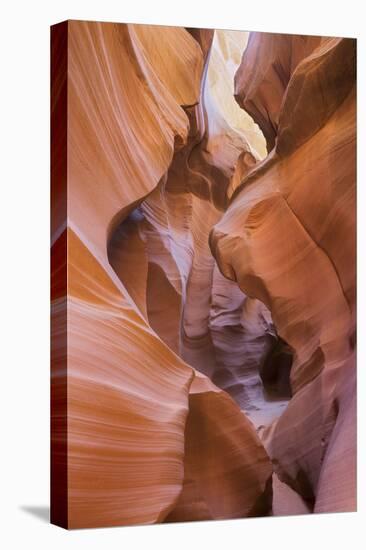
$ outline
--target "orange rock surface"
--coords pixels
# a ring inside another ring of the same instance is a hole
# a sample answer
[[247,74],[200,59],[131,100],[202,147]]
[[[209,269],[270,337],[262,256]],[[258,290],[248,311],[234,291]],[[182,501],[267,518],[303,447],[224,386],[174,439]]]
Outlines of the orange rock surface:
[[[291,75],[283,96],[278,116],[278,124],[269,140],[269,148],[275,144],[269,157],[248,175],[236,189],[228,209],[211,234],[211,248],[223,274],[236,281],[244,292],[264,303],[270,311],[277,333],[292,348],[294,357],[290,378],[293,396],[286,410],[272,426],[267,426],[264,439],[279,478],[291,486],[319,511],[355,510],[355,384],[350,385],[355,376],[353,353],[355,341],[355,42],[350,39],[324,39],[311,53],[298,62]],[[261,37],[256,37],[258,62],[255,69],[257,77],[253,101],[262,102],[260,74],[265,79],[266,70],[261,71],[261,58],[266,65],[274,54],[270,70],[275,70],[282,62],[273,49],[273,39],[265,35],[262,45]],[[237,77],[244,91],[250,86],[253,76],[243,71],[254,53],[247,49]],[[295,57],[299,58],[296,48],[298,39],[294,38]],[[278,48],[283,51],[281,38]]]
[[[185,451],[185,430],[192,424],[191,443],[197,454],[204,434],[215,457],[208,476],[205,461],[196,464],[194,475],[213,518],[247,515],[261,500],[264,513],[271,508],[271,463],[253,428],[236,403],[201,375],[198,390],[194,368],[183,360],[190,352],[195,355],[195,337],[206,339],[199,324],[208,314],[210,288],[202,296],[199,289],[201,273],[212,272],[214,261],[208,248],[208,233],[225,205],[225,189],[198,170],[204,152],[191,153],[205,135],[204,111],[200,103],[204,73],[205,51],[186,29],[70,21],[64,26],[67,40],[67,181],[68,203],[67,217],[55,221],[52,234],[67,236],[66,260],[68,269],[67,291],[67,364],[53,364],[53,385],[58,378],[66,377],[67,402],[53,403],[53,418],[66,416],[63,434],[67,448],[66,457],[54,456],[53,465],[67,478],[63,494],[53,493],[53,521],[69,528],[108,526],[159,522],[178,510],[191,452]],[[167,214],[178,239],[192,216],[197,227],[208,213],[208,220],[201,233],[187,232],[187,255],[197,250],[196,260],[179,261],[180,275],[196,279],[186,323],[187,353],[179,357],[177,329],[181,295],[185,292],[170,253],[171,236],[168,231]],[[234,146],[228,130],[229,146],[222,175],[211,154],[203,162],[226,183],[234,169],[234,153],[244,141],[239,135]],[[164,212],[164,187],[170,179],[172,211]],[[225,502],[210,488],[211,478],[217,478],[226,495]],[[144,233],[131,220],[138,219],[138,208],[145,210]],[[235,423],[233,435],[219,424],[222,416]],[[192,177],[187,190],[180,173],[183,166]],[[190,218],[176,215],[183,207],[190,211]],[[147,248],[155,261],[147,263],[144,253]],[[128,247],[117,246],[127,233]],[[174,195],[177,190],[183,196],[175,206]],[[195,302],[195,295],[207,310],[201,311]],[[168,300],[169,319],[162,314]],[[55,332],[60,323],[54,317]],[[230,466],[231,455],[237,462]],[[194,509],[195,502],[184,506]]]
[[67,528],[92,527],[192,520],[237,518],[261,515],[351,510],[355,508],[355,87],[353,40],[121,24],[68,21],[52,28],[52,432],[52,521]]

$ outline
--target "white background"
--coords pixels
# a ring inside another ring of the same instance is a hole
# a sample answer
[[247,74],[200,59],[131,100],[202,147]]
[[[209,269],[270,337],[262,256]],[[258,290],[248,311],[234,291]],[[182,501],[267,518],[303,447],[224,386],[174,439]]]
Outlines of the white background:
[[[290,1],[173,0],[87,1],[57,1],[3,2],[1,8],[0,123],[1,153],[0,174],[1,302],[0,393],[1,419],[0,446],[0,546],[5,549],[20,548],[54,549],[65,548],[122,548],[127,549],[152,548],[166,549],[227,548],[283,549],[356,548],[364,547],[365,500],[361,488],[366,487],[364,471],[365,457],[365,364],[365,292],[362,283],[365,279],[365,222],[364,160],[365,154],[365,26],[361,1],[294,0]],[[209,27],[358,37],[359,81],[358,107],[359,165],[358,179],[359,243],[359,346],[358,367],[359,379],[359,510],[358,514],[342,514],[285,518],[271,518],[125,528],[88,530],[68,532],[49,524],[37,514],[26,511],[25,507],[40,507],[44,517],[49,498],[49,26],[67,18]]]

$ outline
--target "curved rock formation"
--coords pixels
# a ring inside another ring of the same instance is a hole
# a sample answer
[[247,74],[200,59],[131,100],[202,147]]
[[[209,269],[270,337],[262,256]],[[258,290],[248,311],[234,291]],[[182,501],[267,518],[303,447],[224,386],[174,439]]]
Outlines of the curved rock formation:
[[[352,391],[345,380],[354,378],[355,281],[355,45],[352,39],[321,39],[318,46],[300,61],[294,37],[297,66],[289,72],[289,79],[282,98],[272,110],[266,107],[269,118],[265,124],[258,115],[257,121],[263,129],[280,104],[278,118],[268,142],[274,148],[270,156],[247,176],[235,190],[230,206],[211,234],[211,247],[223,275],[236,281],[244,292],[264,303],[270,311],[277,332],[293,351],[294,358],[290,377],[293,397],[284,413],[272,427],[267,429],[266,444],[280,479],[290,485],[320,511],[326,498],[328,511],[355,509],[355,440],[351,433],[343,442],[350,438],[350,451],[340,450],[339,432],[354,419]],[[256,78],[243,71],[254,54],[247,49],[236,79],[246,98],[251,88],[253,104],[265,105],[263,93],[268,73],[259,68],[262,59],[276,71],[283,63],[282,55],[273,49],[273,37],[253,38],[252,49],[257,40]],[[340,487],[325,488],[325,479],[330,479],[332,467],[342,481]],[[281,52],[285,38],[275,42]],[[341,466],[340,457],[344,451],[347,457]],[[339,402],[344,403],[340,416]]]
[[69,21],[53,29],[52,126],[64,130],[52,138],[52,316],[52,476],[52,521],[73,528],[344,510],[355,508],[355,130],[354,41],[347,39],[255,34],[183,28]]
[[[239,109],[225,80],[221,91],[218,71],[227,70],[229,82],[233,77],[233,68],[239,65],[238,50],[246,44],[246,33],[216,33],[210,52],[206,54],[206,79],[202,83],[200,100],[194,108],[186,109],[190,122],[190,130],[187,144],[175,154],[166,176],[159,185],[120,226],[115,232],[109,244],[109,261],[136,301],[135,287],[140,277],[146,278],[146,282],[138,303],[152,327],[171,348],[190,364],[208,376],[223,389],[229,392],[257,425],[280,414],[285,403],[282,399],[268,400],[264,393],[259,371],[261,363],[275,343],[276,336],[268,311],[258,302],[253,303],[234,285],[219,274],[208,245],[209,231],[221,217],[230,197],[241,178],[260,158],[255,147],[264,149],[264,141],[253,121]],[[128,276],[128,266],[137,261],[141,269],[138,278]],[[140,260],[135,259],[137,248]],[[224,306],[219,305],[224,297]]]
[[267,515],[272,509],[272,468],[265,451],[251,424],[226,393],[219,390],[205,377],[197,373],[190,388],[189,409],[185,433],[185,472],[183,489],[175,507],[167,518],[167,521],[183,521],[238,518],[263,515]]
[[[252,426],[235,403],[202,375],[197,389],[195,370],[177,355],[180,345],[195,354],[195,339],[205,340],[203,321],[208,318],[210,286],[204,295],[200,291],[202,272],[206,283],[215,263],[208,248],[208,233],[224,208],[226,198],[220,182],[228,183],[244,138],[233,140],[229,131],[225,166],[203,147],[195,150],[197,143],[209,145],[205,130],[205,114],[200,103],[208,51],[184,29],[71,21],[63,27],[68,45],[67,68],[67,164],[68,212],[53,227],[56,243],[67,236],[67,249],[63,252],[68,268],[68,287],[60,290],[60,301],[67,294],[67,379],[64,374],[65,362],[53,363],[54,406],[52,422],[65,418],[61,431],[67,454],[53,454],[53,471],[64,474],[64,494],[53,492],[53,521],[72,528],[160,522],[179,508],[179,499],[184,497],[185,464],[191,455],[185,449],[185,431],[191,430],[192,449],[199,449],[203,432],[216,456],[210,475],[219,477],[226,495],[225,501],[211,491],[206,462],[196,463],[195,477],[213,518],[245,515],[258,506],[259,513],[267,513],[271,506],[271,463]],[[67,400],[58,405],[57,378],[66,379]],[[219,425],[221,418],[235,419],[235,438]],[[220,180],[210,179],[201,171],[201,159]],[[170,314],[166,322],[162,315],[161,297],[168,300]],[[187,311],[183,333],[178,333],[181,308]],[[189,300],[181,300],[187,288],[181,282],[193,287]],[[63,198],[56,188],[55,209]],[[186,255],[180,238],[186,230]],[[60,436],[53,430],[53,449]],[[54,324],[61,327],[55,308]],[[237,467],[230,466],[230,457],[237,461]],[[127,234],[128,247],[120,247]],[[197,300],[207,308],[201,312]],[[188,221],[197,229],[185,228]],[[136,268],[131,270],[131,253]],[[199,231],[204,218],[208,223]],[[196,258],[189,258],[194,248]]]
[[[68,348],[68,526],[79,527],[155,522],[161,520],[180,492],[183,475],[184,425],[187,412],[187,395],[193,372],[163,346],[139,314],[108,262],[106,245],[109,233],[119,218],[155,187],[169,166],[175,147],[180,147],[187,137],[188,121],[179,103],[193,104],[198,96],[202,66],[202,56],[198,45],[180,28],[174,36],[176,48],[169,48],[170,29],[165,34],[157,29],[108,24],[70,22],[68,30],[69,49],[68,82],[69,203],[68,218],[69,309]],[[149,54],[158,37],[168,36],[163,50],[167,52],[164,66]],[[178,76],[169,80],[166,68],[170,63],[178,68]]]
[[322,41],[322,37],[265,33],[251,33],[248,44],[239,69],[235,76],[235,96],[240,106],[248,112],[260,126],[266,139],[268,150],[272,150],[275,144],[278,128],[282,102],[292,74],[299,63],[313,51]]

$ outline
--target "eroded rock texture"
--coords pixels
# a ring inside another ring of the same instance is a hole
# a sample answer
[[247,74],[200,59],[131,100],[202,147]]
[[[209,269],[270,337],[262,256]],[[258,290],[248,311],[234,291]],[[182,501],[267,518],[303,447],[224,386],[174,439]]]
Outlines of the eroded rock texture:
[[254,34],[181,28],[71,21],[53,28],[52,181],[53,368],[52,373],[52,518],[55,523],[73,528],[355,509],[355,206],[355,110],[354,40]]
[[[277,40],[272,36],[255,35],[248,47],[236,77],[236,94],[244,106],[251,104],[253,116],[263,108],[268,114],[264,121],[259,115],[256,120],[262,126],[272,152],[266,160],[246,177],[237,188],[226,212],[211,234],[211,247],[222,273],[236,282],[244,292],[262,302],[270,310],[277,333],[294,352],[290,378],[293,396],[286,410],[275,423],[265,428],[264,439],[279,478],[298,492],[317,511],[355,510],[355,364],[353,356],[355,341],[355,42],[350,39],[324,38],[308,41],[302,37],[292,37],[290,47],[286,36]],[[273,70],[278,75],[289,59],[286,72],[288,82],[280,94],[279,80],[276,81],[277,103],[270,104],[272,97],[266,82]],[[254,56],[257,61],[253,74],[244,70]]]
[[[248,515],[260,500],[263,514],[271,510],[271,463],[254,430],[236,403],[202,375],[197,388],[194,364],[206,362],[205,372],[210,373],[209,362],[213,349],[207,324],[210,308],[210,284],[214,262],[208,246],[208,233],[226,206],[225,188],[233,171],[236,155],[247,146],[245,139],[225,127],[227,146],[222,154],[211,151],[201,99],[209,49],[213,31],[196,39],[185,29],[82,22],[70,22],[63,27],[68,43],[67,72],[68,218],[56,219],[53,231],[56,243],[67,236],[68,293],[67,322],[67,403],[53,410],[53,417],[66,415],[67,460],[53,459],[67,480],[64,497],[53,500],[53,520],[70,528],[160,522],[171,513],[179,518],[180,499],[184,499],[184,517],[195,518],[196,497],[190,501],[183,495],[188,475],[200,489],[200,501],[213,518]],[[202,456],[191,473],[188,466],[206,440],[205,450],[216,455],[209,471]],[[223,501],[209,485],[214,477],[227,497]],[[53,380],[66,374],[55,362]],[[185,451],[185,433],[191,425],[190,448]],[[60,193],[55,200],[55,210],[63,197]],[[230,430],[220,424],[224,417]],[[58,511],[61,506],[67,509],[63,516]],[[193,288],[186,300],[187,287]],[[182,322],[181,310],[187,311]]]

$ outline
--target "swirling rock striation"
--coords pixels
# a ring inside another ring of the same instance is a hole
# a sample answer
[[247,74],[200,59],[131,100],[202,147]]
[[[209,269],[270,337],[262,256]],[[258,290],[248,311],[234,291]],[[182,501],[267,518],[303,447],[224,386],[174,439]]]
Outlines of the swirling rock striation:
[[[274,424],[267,426],[263,437],[279,478],[298,492],[314,510],[342,511],[355,510],[355,363],[354,359],[355,327],[355,41],[351,39],[321,38],[316,47],[299,55],[298,43],[304,39],[293,37],[293,52],[286,46],[287,60],[296,59],[295,66],[287,65],[286,79],[282,79],[283,89],[278,85],[277,103],[266,107],[267,118],[252,113],[266,135],[271,154],[237,186],[227,211],[211,233],[211,247],[223,275],[236,281],[244,292],[262,302],[270,311],[277,332],[294,353],[290,377],[293,396],[286,410]],[[244,106],[249,98],[259,111],[271,96],[266,84],[270,73],[284,67],[283,38],[277,41],[272,37],[257,35],[247,49],[236,77],[237,91]],[[254,56],[257,60],[254,76],[244,71]]]
[[[116,230],[109,244],[109,261],[131,294],[137,299],[137,285],[140,289],[137,303],[150,324],[167,345],[198,370],[211,378],[221,388],[229,392],[257,425],[279,415],[287,401],[280,398],[267,399],[260,376],[260,366],[275,344],[277,337],[268,311],[260,302],[251,300],[234,284],[222,277],[218,271],[208,245],[209,231],[221,217],[238,182],[260,159],[257,148],[263,153],[264,141],[253,121],[238,108],[225,81],[221,91],[218,71],[228,70],[229,78],[233,78],[233,67],[238,66],[238,44],[246,44],[246,33],[230,33],[226,43],[224,33],[218,32],[206,57],[205,79],[201,87],[200,101],[192,108],[185,108],[191,125],[187,144],[175,153],[167,174],[155,189]],[[141,267],[137,276],[132,271],[129,276],[129,266],[137,262]],[[143,276],[147,283],[137,281]]]
[[[59,144],[53,139],[54,163],[60,146],[67,150],[67,172],[60,181],[53,175],[53,211],[58,213],[52,224],[55,291],[53,295],[53,349],[52,462],[52,519],[57,524],[71,528],[153,523],[172,517],[195,518],[196,501],[186,497],[185,487],[191,478],[212,518],[247,516],[255,510],[266,515],[271,508],[272,465],[251,424],[234,401],[192,367],[209,361],[213,348],[207,329],[210,288],[206,283],[212,275],[214,262],[209,250],[207,235],[227,204],[226,190],[235,168],[236,158],[248,145],[244,137],[226,127],[227,146],[222,154],[211,150],[202,99],[211,33],[201,33],[196,40],[186,29],[133,25],[68,21],[58,28],[61,39],[53,43],[55,99],[59,85],[63,95],[62,110],[55,101],[53,123],[65,131]],[[209,468],[203,454],[202,435],[215,458]],[[63,265],[68,265],[64,286],[57,283]],[[220,425],[222,417],[232,427],[232,432]],[[167,301],[169,313],[166,317],[161,292]],[[182,322],[181,310],[185,310],[183,331],[178,330]],[[183,500],[185,513],[179,512]],[[187,288],[193,288],[186,300]],[[189,467],[196,458],[193,472]],[[219,480],[212,489],[212,479]],[[191,365],[183,360],[192,357]]]
[[52,389],[52,522],[72,528],[231,518],[355,509],[356,406],[355,337],[355,42],[350,39],[293,36],[139,25],[69,21],[54,27],[52,42]]

